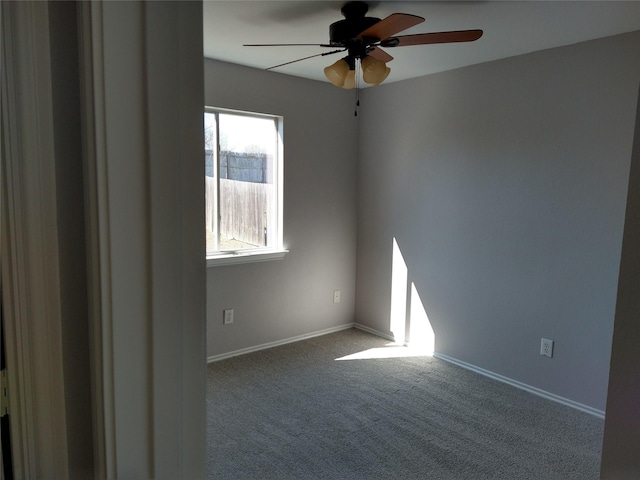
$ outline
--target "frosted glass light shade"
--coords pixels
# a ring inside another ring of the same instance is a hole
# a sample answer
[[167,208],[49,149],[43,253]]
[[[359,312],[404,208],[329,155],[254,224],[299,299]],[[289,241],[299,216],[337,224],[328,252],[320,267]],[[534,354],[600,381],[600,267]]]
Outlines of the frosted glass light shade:
[[342,87],[342,88],[347,89],[353,89],[355,86],[356,81],[355,74],[355,70],[349,70],[347,73],[346,78]]
[[324,69],[324,73],[327,79],[334,85],[338,87],[343,87],[346,79],[349,72],[349,65],[344,59],[340,59],[333,64],[329,66]]
[[390,73],[390,68],[385,66],[385,70],[384,72],[379,78],[377,82],[372,84],[374,86],[376,86],[383,82],[389,75]]
[[385,63],[370,56],[366,56],[361,61],[361,65],[363,73],[363,79],[367,84],[378,85],[389,75],[390,70]]

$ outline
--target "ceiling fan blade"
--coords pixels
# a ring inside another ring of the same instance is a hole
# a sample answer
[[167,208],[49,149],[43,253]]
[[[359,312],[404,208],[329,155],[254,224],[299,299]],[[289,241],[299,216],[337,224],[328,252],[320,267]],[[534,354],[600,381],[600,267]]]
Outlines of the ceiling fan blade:
[[320,56],[325,56],[329,55],[346,51],[348,49],[339,49],[341,50],[336,50],[329,52],[325,52],[305,57],[294,60],[277,65],[270,67],[269,67],[264,70],[270,70],[287,65],[308,59]]
[[413,15],[400,13],[396,13],[389,16],[363,31],[357,37],[360,41],[364,38],[374,38],[378,40],[383,40],[397,33],[424,22],[425,19],[421,17]]
[[374,47],[372,51],[368,51],[368,55],[376,59],[386,63],[392,60],[394,58],[383,50],[377,47]]
[[392,37],[381,42],[381,46],[386,48],[390,47],[432,44],[443,43],[470,42],[479,39],[483,34],[483,30],[465,30],[461,31],[455,31],[409,35]]
[[243,46],[254,47],[263,47],[286,46],[307,46],[326,47],[333,48],[340,47],[340,45],[321,44],[301,43],[288,43],[286,44],[243,44]]

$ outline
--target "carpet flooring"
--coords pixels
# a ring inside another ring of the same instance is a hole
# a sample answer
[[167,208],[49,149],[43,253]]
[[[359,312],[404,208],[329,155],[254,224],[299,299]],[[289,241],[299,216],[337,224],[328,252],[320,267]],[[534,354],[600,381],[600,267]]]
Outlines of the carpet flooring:
[[[528,479],[588,480],[598,478],[604,420],[534,395],[431,357],[394,356],[403,347],[391,347],[386,340],[355,329],[351,329],[216,362],[208,365],[207,419],[208,423],[208,477],[221,480],[266,479],[407,479],[461,480],[468,479]],[[348,358],[359,352],[383,352],[392,358]]]

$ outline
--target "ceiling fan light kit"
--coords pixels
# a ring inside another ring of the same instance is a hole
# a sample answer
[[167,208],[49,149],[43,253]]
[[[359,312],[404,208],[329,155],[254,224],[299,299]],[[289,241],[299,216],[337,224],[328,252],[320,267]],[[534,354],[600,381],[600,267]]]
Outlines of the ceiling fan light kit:
[[330,44],[278,44],[244,45],[248,46],[280,46],[313,45],[336,50],[298,59],[268,68],[268,70],[318,56],[324,56],[347,51],[347,56],[324,68],[325,77],[334,85],[343,88],[354,88],[356,84],[356,62],[360,62],[364,82],[374,86],[379,85],[388,77],[390,70],[386,63],[394,59],[381,48],[394,48],[403,46],[461,42],[471,42],[481,38],[483,30],[468,30],[418,34],[400,36],[396,34],[424,22],[424,18],[409,14],[395,13],[383,19],[366,16],[368,5],[361,1],[350,1],[340,9],[345,19],[332,23],[329,29]]
[[346,60],[340,59],[333,64],[329,66],[324,68],[324,73],[326,77],[331,83],[337,87],[343,87],[349,70],[349,65]]
[[[348,60],[343,58],[329,66],[324,68],[324,73],[326,77],[334,86],[343,88],[350,89],[355,87],[355,83],[356,72],[354,68],[350,68]],[[390,69],[385,63],[367,55],[361,62],[363,80],[367,83],[374,86],[380,84],[390,74]]]

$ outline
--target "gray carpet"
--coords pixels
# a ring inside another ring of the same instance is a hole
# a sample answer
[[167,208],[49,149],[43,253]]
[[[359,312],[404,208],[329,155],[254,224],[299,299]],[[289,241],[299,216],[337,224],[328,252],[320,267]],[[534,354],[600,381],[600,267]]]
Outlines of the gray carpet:
[[431,357],[417,357],[335,361],[341,357],[376,347],[384,347],[389,341],[354,329],[344,331],[216,362],[208,366],[208,478],[237,480],[250,479],[510,479],[598,479],[603,420],[501,383]]

